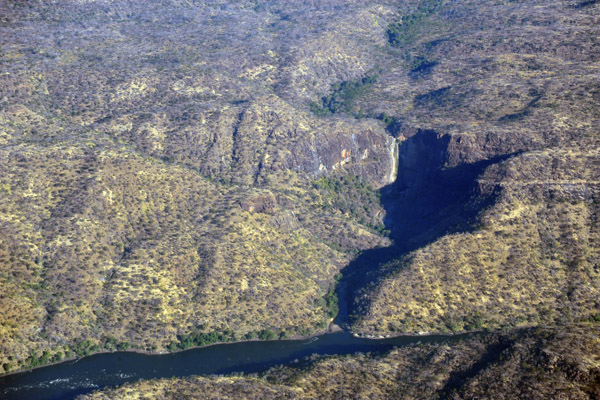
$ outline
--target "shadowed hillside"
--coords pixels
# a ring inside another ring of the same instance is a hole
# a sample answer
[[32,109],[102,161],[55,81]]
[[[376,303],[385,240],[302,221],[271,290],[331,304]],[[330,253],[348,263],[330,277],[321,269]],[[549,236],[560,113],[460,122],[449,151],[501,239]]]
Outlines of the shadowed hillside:
[[477,179],[487,167],[506,159],[511,156],[502,156],[470,164],[464,164],[450,168],[443,168],[448,152],[447,146],[450,138],[433,131],[419,131],[409,139],[402,142],[399,148],[398,177],[394,183],[381,189],[381,202],[386,212],[385,224],[393,241],[392,246],[366,250],[362,252],[346,267],[341,271],[343,276],[338,285],[337,292],[340,299],[340,313],[336,319],[337,324],[346,324],[349,318],[358,318],[358,313],[351,317],[349,310],[355,309],[361,289],[374,284],[389,272],[390,267],[389,263],[401,258],[413,251],[432,242],[445,235],[476,230],[479,226],[480,213],[494,203],[497,194],[494,190],[483,194],[479,189]]

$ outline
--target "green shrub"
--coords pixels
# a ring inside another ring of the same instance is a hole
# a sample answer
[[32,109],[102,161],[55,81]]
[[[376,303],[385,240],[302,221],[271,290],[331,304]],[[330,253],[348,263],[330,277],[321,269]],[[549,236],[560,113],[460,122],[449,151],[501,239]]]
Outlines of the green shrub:
[[274,340],[276,337],[275,333],[272,330],[268,329],[264,329],[258,332],[258,338],[262,340]]
[[313,102],[309,104],[311,111],[318,116],[325,116],[337,113],[346,113],[351,114],[358,118],[364,117],[361,112],[355,113],[353,109],[353,104],[356,98],[365,92],[370,86],[376,82],[377,76],[368,76],[357,80],[351,81],[346,81],[339,83],[333,85],[330,94],[321,98],[321,103]]
[[388,42],[393,46],[398,47],[403,45],[407,42],[412,41],[415,37],[417,30],[424,20],[432,15],[439,10],[443,3],[443,0],[426,0],[420,4],[415,12],[411,14],[404,15],[398,20],[390,24],[386,32]]

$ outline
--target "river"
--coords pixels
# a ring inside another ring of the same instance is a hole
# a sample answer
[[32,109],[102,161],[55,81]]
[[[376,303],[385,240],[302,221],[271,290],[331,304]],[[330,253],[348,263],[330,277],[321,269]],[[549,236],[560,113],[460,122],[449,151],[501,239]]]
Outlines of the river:
[[360,352],[385,352],[395,347],[428,342],[455,341],[465,337],[469,334],[450,336],[405,336],[383,339],[370,339],[353,337],[350,333],[343,332],[329,333],[304,340],[253,341],[247,342],[221,344],[192,349],[176,353],[160,355],[150,355],[128,352],[97,354],[74,361],[69,361],[7,376],[0,378],[0,398],[8,400],[17,399],[21,400],[72,399],[79,395],[109,386],[115,386],[144,379],[230,373],[237,372],[251,373],[264,371],[271,367],[279,364],[300,365],[302,359],[313,354],[326,355],[342,355]]

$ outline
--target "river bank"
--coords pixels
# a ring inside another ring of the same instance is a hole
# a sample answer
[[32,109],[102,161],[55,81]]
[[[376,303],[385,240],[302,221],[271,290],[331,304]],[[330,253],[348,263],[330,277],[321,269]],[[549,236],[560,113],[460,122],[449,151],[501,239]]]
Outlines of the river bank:
[[303,336],[292,336],[285,338],[270,340],[263,340],[258,338],[215,342],[208,344],[198,346],[194,346],[184,349],[180,349],[173,351],[155,351],[135,349],[121,350],[108,350],[96,352],[82,357],[74,357],[63,359],[59,361],[41,365],[31,368],[20,369],[4,374],[0,375],[0,381],[5,377],[30,372],[40,369],[80,360],[84,358],[103,354],[126,353],[132,353],[151,356],[166,355],[175,354],[192,350],[206,348],[212,346],[228,344],[236,344],[252,342],[287,341],[288,340],[292,341],[305,340],[309,340],[313,338],[321,336],[328,333],[335,333],[344,331],[341,327],[334,323],[332,318],[328,325],[327,329],[317,331],[311,335]]

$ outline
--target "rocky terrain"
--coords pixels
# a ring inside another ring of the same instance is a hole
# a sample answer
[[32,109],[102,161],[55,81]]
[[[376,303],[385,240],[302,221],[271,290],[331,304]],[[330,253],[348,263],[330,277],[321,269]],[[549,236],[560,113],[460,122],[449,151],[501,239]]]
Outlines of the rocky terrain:
[[[96,396],[185,396],[201,387],[220,397],[235,393],[248,397],[341,397],[349,390],[360,397],[465,398],[593,398],[598,395],[598,321],[600,317],[600,2],[575,0],[479,1],[225,1],[51,1],[0,2],[0,373],[106,350],[168,351],[220,341],[305,336],[325,329],[337,312],[336,293],[343,304],[337,321],[357,334],[379,336],[410,333],[513,329],[490,339],[399,349],[389,354],[315,360],[305,369],[280,369],[261,377],[194,378],[141,383]],[[559,362],[548,355],[564,351],[582,357]],[[531,391],[509,395],[518,376]],[[485,359],[497,350],[503,359]]]

